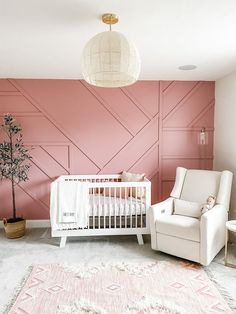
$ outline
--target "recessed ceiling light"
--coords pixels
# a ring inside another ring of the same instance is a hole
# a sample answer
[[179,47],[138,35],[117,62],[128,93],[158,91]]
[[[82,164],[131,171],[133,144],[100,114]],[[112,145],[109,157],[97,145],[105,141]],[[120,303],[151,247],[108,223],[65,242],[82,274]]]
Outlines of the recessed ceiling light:
[[188,65],[184,65],[180,66],[179,67],[180,70],[184,70],[188,71],[189,70],[193,70],[197,68],[197,66],[195,65],[190,65],[192,64]]

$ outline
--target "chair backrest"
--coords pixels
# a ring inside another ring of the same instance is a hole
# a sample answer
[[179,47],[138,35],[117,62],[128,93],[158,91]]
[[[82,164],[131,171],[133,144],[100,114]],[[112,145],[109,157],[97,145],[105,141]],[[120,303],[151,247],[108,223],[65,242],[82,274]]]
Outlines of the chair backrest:
[[196,202],[201,203],[205,203],[209,195],[216,196],[216,203],[224,205],[227,210],[229,210],[229,206],[231,190],[232,180],[232,172],[226,170],[221,172],[217,171],[203,170],[189,169],[178,167],[176,170],[176,179],[175,184],[170,196],[188,201]]

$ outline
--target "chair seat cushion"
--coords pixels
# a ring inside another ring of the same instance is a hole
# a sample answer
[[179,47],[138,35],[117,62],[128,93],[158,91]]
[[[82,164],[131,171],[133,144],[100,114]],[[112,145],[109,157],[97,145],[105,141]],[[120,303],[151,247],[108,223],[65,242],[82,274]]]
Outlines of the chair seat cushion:
[[156,222],[156,232],[164,234],[181,238],[198,242],[200,242],[200,222],[198,219],[191,217],[176,215],[163,215],[163,216],[159,218]]

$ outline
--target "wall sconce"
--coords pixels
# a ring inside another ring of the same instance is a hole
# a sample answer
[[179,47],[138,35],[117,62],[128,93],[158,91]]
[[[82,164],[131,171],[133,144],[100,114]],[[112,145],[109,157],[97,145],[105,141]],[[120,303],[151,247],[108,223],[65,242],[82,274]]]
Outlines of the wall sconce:
[[202,127],[199,134],[199,141],[198,141],[200,145],[206,145],[207,143],[207,135],[206,128],[204,127]]

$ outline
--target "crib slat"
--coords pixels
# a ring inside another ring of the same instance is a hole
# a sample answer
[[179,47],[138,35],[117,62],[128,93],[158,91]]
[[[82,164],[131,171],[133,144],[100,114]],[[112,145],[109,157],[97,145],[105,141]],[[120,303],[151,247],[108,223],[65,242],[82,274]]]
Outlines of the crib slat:
[[[90,216],[89,209],[87,214],[88,220],[88,224],[87,228],[90,229]],[[90,189],[88,186],[88,194],[90,190]],[[89,180],[86,180],[86,184],[88,181]],[[89,207],[89,204],[88,205]]]
[[124,210],[125,220],[125,228],[127,228],[127,187],[125,187],[125,206]]
[[106,197],[106,187],[104,187],[103,198],[103,216],[104,226],[103,226],[105,230],[106,226],[106,216],[105,213],[106,215],[105,208],[106,210],[105,206],[106,202],[105,203]]
[[140,190],[141,195],[140,193],[141,210],[141,216],[140,214],[141,220],[141,224],[140,222],[141,229],[143,225],[143,196]]
[[116,197],[117,187],[115,187],[114,190],[114,201],[115,199],[114,206],[114,228],[116,228],[116,214],[117,202]]
[[[151,207],[151,186],[150,184],[150,188],[149,190],[146,186],[145,191],[145,227],[147,227],[147,221],[148,217],[147,219],[148,212],[147,212],[149,208],[150,205]],[[149,206],[148,205],[149,203]]]
[[121,203],[121,187],[119,187],[119,194],[120,192],[119,199],[119,204],[120,204],[119,208],[120,224],[119,226],[121,229],[122,225],[122,221],[121,212],[122,208]]
[[112,209],[111,198],[111,187],[109,187],[109,207],[108,205],[109,209],[109,228],[111,228],[111,213]]
[[100,195],[100,186],[98,189],[98,229],[100,229],[100,212],[101,208]]
[[95,189],[93,186],[92,191],[93,197],[92,195],[93,202],[93,206],[91,207],[93,207],[92,211],[93,217],[92,215],[93,223],[93,229],[95,229],[95,205],[96,207],[95,202]]
[[137,212],[138,203],[137,200],[137,187],[135,187],[135,228],[137,228],[137,219],[138,221]]
[[130,228],[132,228],[132,217],[133,203],[133,198],[132,200],[133,192],[133,187],[131,187],[130,200],[130,207],[129,205],[130,211]]

